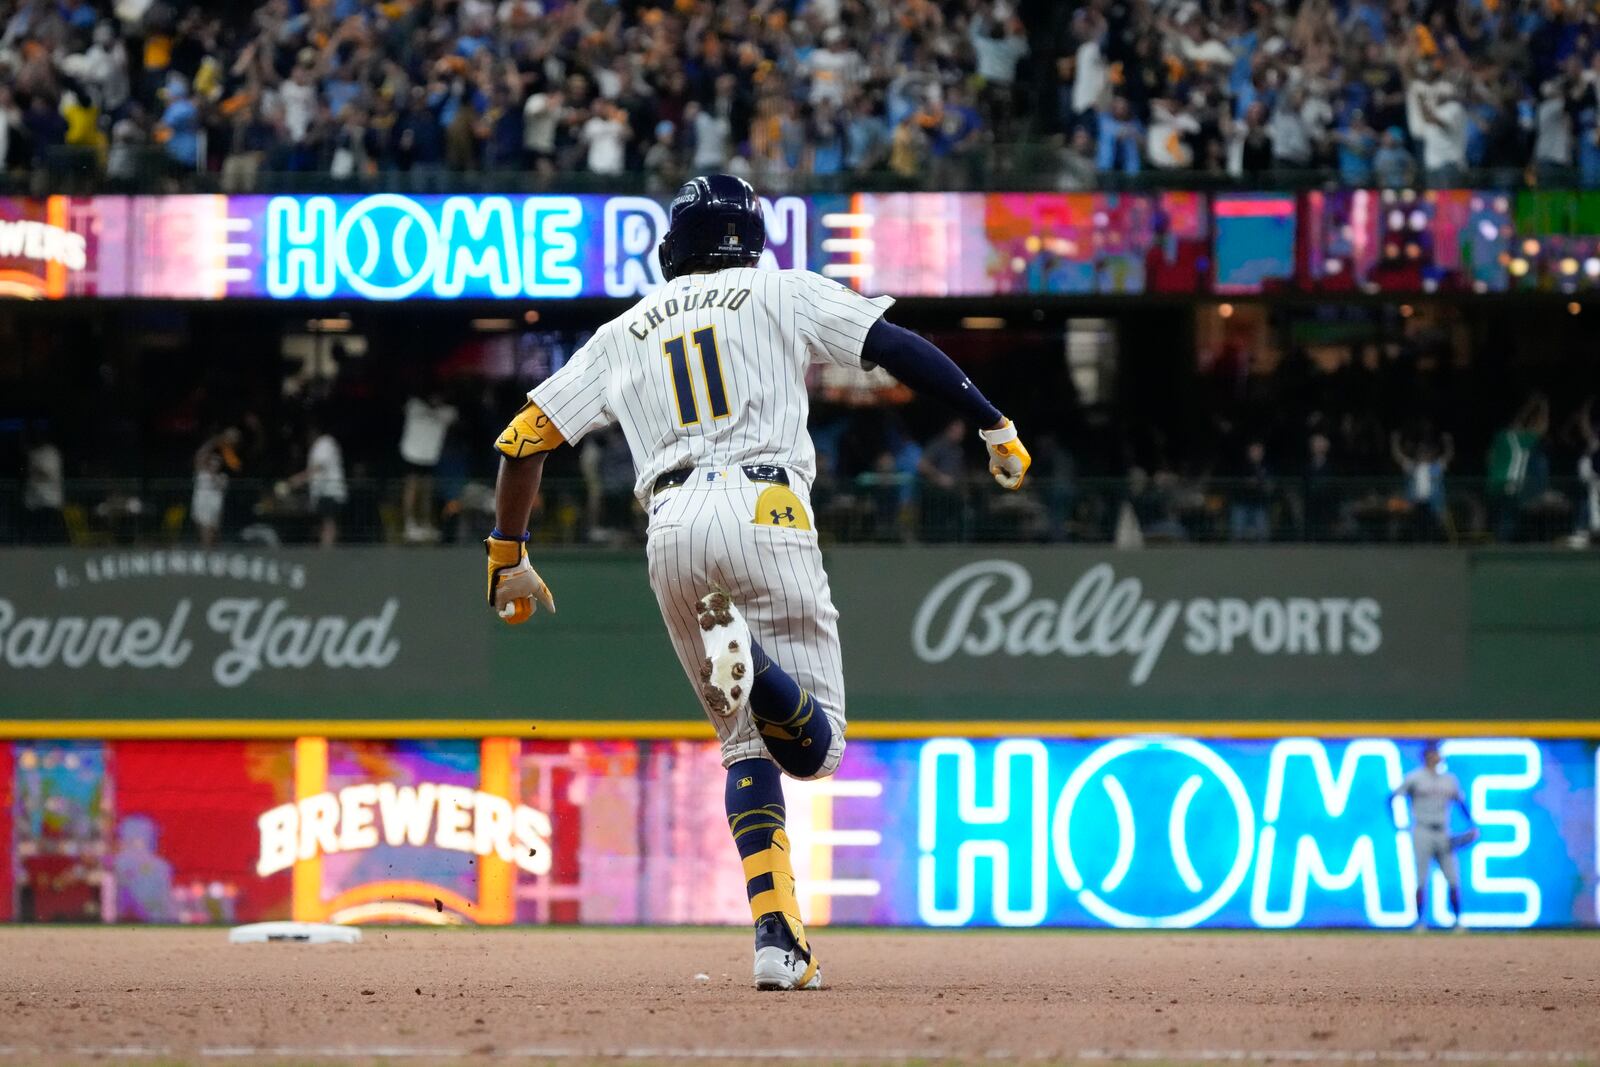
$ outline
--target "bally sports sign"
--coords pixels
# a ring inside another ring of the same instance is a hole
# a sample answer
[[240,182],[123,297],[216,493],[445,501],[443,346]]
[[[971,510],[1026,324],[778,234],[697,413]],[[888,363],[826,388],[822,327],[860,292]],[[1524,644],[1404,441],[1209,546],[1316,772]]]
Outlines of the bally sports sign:
[[[895,552],[830,554],[828,567],[841,625],[852,702],[868,691],[881,714],[928,715],[938,706],[954,717],[1097,717],[1133,713],[1165,718],[1215,707],[1217,717],[1235,717],[1252,701],[1270,718],[1298,704],[1318,715],[1380,713],[1359,699],[1377,693],[1446,693],[1460,688],[1466,664],[1465,554],[1366,548],[1330,549],[1219,546],[1176,551],[994,546]],[[952,705],[974,709],[956,716]]]
[[1194,656],[1226,656],[1238,649],[1266,656],[1368,656],[1382,648],[1382,604],[1373,596],[1266,596],[1249,599],[1233,596],[1150,597],[1137,576],[1119,576],[1110,563],[1099,563],[1083,571],[1061,595],[1035,595],[1033,575],[1023,564],[995,558],[961,566],[936,583],[921,602],[912,623],[912,647],[924,663],[942,663],[957,657],[1120,657],[1129,661],[1128,683],[1145,685],[1172,641]]
[[[826,559],[841,632],[850,715],[879,721],[1026,720],[1451,717],[1540,704],[1538,686],[1559,683],[1580,694],[1579,657],[1514,685],[1528,657],[1505,654],[1478,678],[1467,653],[1473,616],[1501,602],[1468,595],[1470,552],[1407,548],[1208,547],[1117,551],[1105,547],[993,546],[829,547]],[[482,556],[470,547],[421,550],[375,547],[264,550],[0,550],[0,721],[151,719],[505,721],[512,737],[554,721],[608,720],[700,723],[701,711],[671,651],[640,552],[541,548],[541,569],[561,597],[561,615],[506,628],[482,604]],[[1474,633],[1472,651],[1487,658],[1512,643],[1492,625]]]

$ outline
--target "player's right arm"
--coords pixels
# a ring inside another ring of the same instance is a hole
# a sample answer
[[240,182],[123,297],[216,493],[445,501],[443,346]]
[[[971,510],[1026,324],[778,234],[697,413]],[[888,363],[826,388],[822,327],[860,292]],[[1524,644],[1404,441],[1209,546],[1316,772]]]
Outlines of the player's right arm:
[[526,549],[529,521],[542,479],[542,472],[547,453],[565,440],[546,415],[530,400],[517,414],[494,443],[500,457],[495,493],[495,527],[485,542],[488,561],[488,603],[507,624],[519,624],[532,617],[540,603],[554,614],[553,594],[528,560]]
[[591,430],[613,421],[606,402],[605,366],[592,342],[576,352],[570,362],[529,394],[528,400],[498,437],[494,447],[501,456],[495,491],[495,527],[485,542],[488,559],[488,603],[508,624],[519,624],[532,617],[541,603],[552,613],[556,610],[549,588],[528,560],[529,521],[542,479],[543,464],[549,452],[568,440],[575,443]]

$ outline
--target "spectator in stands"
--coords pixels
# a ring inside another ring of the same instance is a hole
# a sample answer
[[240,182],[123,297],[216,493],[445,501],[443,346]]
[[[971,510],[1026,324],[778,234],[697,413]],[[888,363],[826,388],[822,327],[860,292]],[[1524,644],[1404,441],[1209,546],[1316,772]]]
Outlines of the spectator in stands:
[[47,160],[52,150],[64,144],[67,130],[67,123],[60,113],[55,101],[41,92],[33,95],[22,121],[33,163],[38,166]]
[[1449,432],[1442,435],[1442,448],[1426,438],[1419,442],[1414,455],[1405,448],[1399,430],[1391,432],[1391,455],[1405,477],[1404,498],[1410,510],[1413,538],[1420,540],[1443,540],[1448,522],[1444,484],[1444,477],[1454,457],[1454,442]]
[[68,146],[89,150],[97,166],[104,166],[106,153],[107,139],[100,125],[100,111],[92,102],[81,98],[73,89],[68,89],[61,96],[60,113],[66,124],[64,143]]
[[1280,97],[1279,105],[1273,112],[1268,130],[1272,145],[1272,162],[1275,169],[1285,170],[1302,169],[1310,166],[1313,161],[1315,150],[1311,129],[1303,115],[1306,98],[1303,88],[1295,87]]
[[612,427],[602,432],[588,435],[580,449],[579,463],[586,489],[585,520],[587,541],[599,544],[611,544],[633,538],[637,506],[633,496],[634,470],[630,451],[620,431]]
[[623,173],[626,158],[626,147],[632,135],[625,111],[609,101],[603,99],[597,101],[591,115],[582,125],[580,137],[586,148],[586,166],[590,173],[607,176]]
[[811,145],[810,173],[825,177],[839,174],[845,169],[847,121],[841,108],[830,101],[824,101],[815,107],[807,139]]
[[428,100],[427,91],[420,86],[412,88],[406,113],[397,123],[395,153],[400,169],[408,171],[430,183],[444,171],[445,151],[445,131]]
[[1490,445],[1487,485],[1490,527],[1497,539],[1507,541],[1517,538],[1522,504],[1531,497],[1535,480],[1530,477],[1549,426],[1549,400],[1542,394],[1534,394],[1522,406],[1509,424],[1496,433]]
[[949,422],[941,433],[924,448],[918,460],[917,469],[920,476],[919,501],[921,516],[921,539],[930,542],[939,542],[959,539],[964,528],[965,501],[961,483],[965,473],[965,449],[967,430],[965,423],[958,419]]
[[1270,510],[1276,491],[1276,482],[1266,463],[1265,443],[1257,438],[1249,442],[1245,448],[1243,464],[1235,481],[1230,503],[1230,532],[1234,541],[1267,541],[1272,535]]
[[348,497],[343,454],[336,438],[317,421],[313,421],[309,430],[310,443],[305,469],[287,479],[286,486],[306,488],[311,512],[318,521],[318,542],[323,548],[333,547],[338,541],[339,519]]
[[1104,48],[1107,25],[1103,15],[1091,6],[1078,9],[1074,16],[1079,43],[1071,61],[1071,80],[1067,108],[1064,114],[1065,125],[1069,132],[1081,128],[1092,128],[1095,109],[1107,88],[1108,68]]
[[1383,134],[1373,160],[1373,173],[1381,188],[1399,188],[1411,185],[1415,181],[1416,167],[1415,160],[1404,146],[1402,133],[1398,127],[1390,127]]
[[1134,116],[1131,105],[1125,97],[1114,96],[1099,110],[1096,163],[1098,171],[1137,174],[1142,168],[1141,154],[1144,138],[1143,127]]
[[[1416,152],[1430,183],[1464,181],[1466,166],[1535,170],[1544,184],[1577,178],[1600,185],[1600,42],[1593,16],[1530,2],[1433,12],[1420,18],[1373,0],[1235,9],[1209,2],[1169,5],[1080,4],[1065,25],[1025,32],[1014,2],[921,0],[893,19],[863,4],[758,5],[754,10],[701,0],[658,6],[471,0],[418,7],[340,0],[328,4],[170,5],[122,0],[115,20],[97,21],[102,5],[65,0],[59,5],[15,4],[0,45],[0,99],[0,153],[11,168],[43,167],[61,144],[101,149],[134,105],[162,119],[157,137],[177,174],[227,168],[226,187],[240,190],[262,169],[320,171],[346,176],[401,169],[427,190],[447,162],[457,170],[583,171],[608,176],[643,171],[660,122],[673,123],[680,166],[752,168],[763,174],[869,172],[885,166],[898,136],[897,171],[905,184],[958,182],[975,147],[1090,130],[1102,173],[1222,169],[1237,177],[1337,166],[1341,181],[1401,182],[1401,152]],[[905,119],[915,114],[933,166],[909,167],[921,157]],[[1401,130],[1380,168],[1377,130]],[[240,112],[262,117],[244,139]],[[132,153],[112,153],[126,181]],[[1054,77],[1023,77],[1026,63]],[[1339,117],[1361,111],[1367,129]]]
[[90,46],[82,52],[65,56],[59,63],[62,73],[83,85],[98,108],[105,114],[116,114],[127,104],[131,95],[130,66],[125,42],[117,34],[115,26],[109,22],[100,22],[94,29]]
[[854,173],[865,173],[877,170],[888,156],[891,138],[881,110],[881,102],[875,97],[863,93],[855,101],[846,128],[846,169]]
[[1586,189],[1600,188],[1600,83],[1591,85],[1577,116],[1579,182]]
[[667,193],[678,185],[682,176],[677,145],[677,131],[674,123],[668,120],[661,120],[656,126],[653,140],[645,152],[643,166],[647,181],[647,188],[656,193]]
[[10,86],[0,83],[0,174],[15,169],[25,168],[31,162],[21,111],[17,105],[14,93]]
[[556,168],[556,138],[564,106],[564,96],[558,88],[529,94],[523,106],[523,134],[524,162],[528,168],[541,173],[553,173]]
[[1029,46],[1020,21],[1014,14],[1004,17],[1000,15],[997,4],[987,14],[971,18],[969,37],[976,59],[976,74],[982,85],[982,99],[988,126],[997,131],[997,139],[1009,141],[1016,110],[1015,86],[1017,66],[1029,52]]
[[1586,547],[1600,543],[1600,434],[1596,428],[1593,415],[1594,396],[1586,399],[1576,419],[1583,439],[1582,450],[1577,467],[1581,496],[1577,528],[1572,539],[1574,547]]
[[1374,178],[1374,158],[1378,148],[1378,137],[1366,120],[1365,113],[1358,108],[1351,112],[1347,125],[1331,134],[1331,138],[1337,147],[1338,169],[1341,183],[1350,188],[1359,188],[1370,186]]
[[225,192],[245,192],[254,188],[256,177],[275,141],[275,131],[263,114],[259,104],[250,103],[238,108],[233,117],[230,128],[231,142],[221,170],[221,185]]
[[489,106],[481,118],[477,134],[483,145],[483,170],[491,172],[512,172],[518,169],[523,153],[523,117],[520,108],[514,104],[505,85],[496,85],[491,94]]
[[1067,145],[1061,152],[1057,188],[1062,191],[1082,191],[1094,188],[1097,174],[1094,142],[1088,129],[1079,125],[1073,131]]
[[1307,453],[1301,479],[1303,536],[1309,540],[1331,540],[1341,523],[1340,507],[1341,503],[1336,470],[1332,460],[1332,445],[1329,436],[1320,429],[1314,429],[1307,437]]
[[194,477],[190,508],[190,518],[196,529],[202,547],[213,547],[221,534],[230,471],[237,471],[242,466],[238,451],[242,438],[240,430],[232,427],[206,440],[196,452],[194,460]]
[[1128,472],[1127,499],[1120,510],[1116,538],[1119,547],[1133,547],[1146,541],[1188,541],[1188,532],[1177,516],[1178,484],[1176,475],[1168,470],[1159,470],[1152,476],[1142,467],[1133,467]]
[[916,114],[908,114],[897,126],[892,137],[889,156],[889,170],[903,178],[910,179],[923,172],[927,156],[927,138]]
[[1570,179],[1573,160],[1572,123],[1563,83],[1557,79],[1550,79],[1541,86],[1541,98],[1536,110],[1536,132],[1534,146],[1534,166],[1541,184],[1559,184]]
[[698,102],[690,102],[685,109],[686,120],[689,124],[693,147],[690,169],[697,173],[702,173],[726,168],[730,155],[730,145],[732,137],[731,124],[727,117],[703,108]]
[[1421,142],[1425,177],[1429,185],[1436,188],[1447,187],[1459,183],[1465,172],[1468,131],[1468,116],[1466,110],[1458,100],[1453,85],[1442,81],[1433,92],[1419,95],[1418,103],[1421,119]]
[[1163,170],[1188,169],[1193,162],[1192,139],[1200,132],[1201,124],[1180,102],[1169,100],[1156,100],[1151,102],[1150,121],[1146,137],[1146,156],[1152,168]]
[[22,534],[26,542],[38,544],[60,544],[67,540],[63,509],[65,502],[64,466],[62,453],[42,423],[26,447],[26,477],[23,490],[23,513]]
[[844,30],[835,24],[823,32],[823,48],[814,50],[804,59],[804,69],[809,78],[808,101],[813,107],[827,102],[835,107],[842,106],[851,95],[863,78],[866,64],[847,39]]
[[436,541],[439,537],[434,511],[434,477],[443,453],[446,434],[458,418],[458,411],[435,390],[425,397],[413,396],[406,402],[399,451],[406,470],[402,502],[405,541],[412,542]]
[[1264,173],[1272,163],[1274,142],[1267,124],[1267,112],[1265,103],[1257,101],[1249,105],[1241,121],[1228,120],[1225,129],[1227,148],[1227,173],[1236,178]]
[[371,154],[372,142],[370,138],[366,113],[356,105],[350,104],[344,107],[336,127],[332,132],[329,157],[329,174],[336,179],[349,179],[365,175],[375,170]]
[[932,157],[935,180],[943,187],[963,187],[967,181],[977,177],[977,155],[985,135],[983,119],[969,101],[965,90],[958,83],[947,90],[943,100],[931,105],[922,121],[931,131],[930,153]]

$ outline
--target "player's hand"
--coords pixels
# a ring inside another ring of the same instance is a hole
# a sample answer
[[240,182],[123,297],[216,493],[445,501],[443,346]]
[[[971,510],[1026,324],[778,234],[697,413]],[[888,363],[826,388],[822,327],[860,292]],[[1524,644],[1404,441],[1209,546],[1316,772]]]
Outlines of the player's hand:
[[553,614],[556,609],[549,588],[529,562],[523,540],[491,536],[484,541],[488,558],[488,603],[504,621],[513,625],[523,623],[533,616],[540,603]]
[[1007,419],[998,428],[978,431],[989,453],[988,470],[1000,485],[1007,490],[1016,490],[1020,488],[1031,465],[1031,456],[1020,440],[1014,423]]

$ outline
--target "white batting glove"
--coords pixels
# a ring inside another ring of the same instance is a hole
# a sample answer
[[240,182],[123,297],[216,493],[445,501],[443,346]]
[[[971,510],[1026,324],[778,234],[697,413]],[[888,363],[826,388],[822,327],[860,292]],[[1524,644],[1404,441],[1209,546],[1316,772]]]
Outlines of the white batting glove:
[[1020,488],[1031,465],[1031,456],[1020,440],[1014,423],[1007,419],[996,429],[978,431],[989,453],[988,470],[998,483],[1007,490],[1015,490]]

